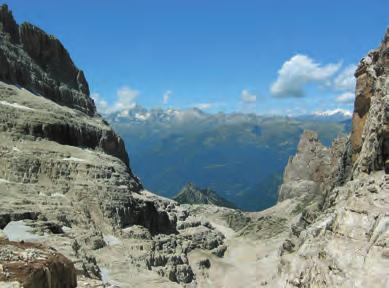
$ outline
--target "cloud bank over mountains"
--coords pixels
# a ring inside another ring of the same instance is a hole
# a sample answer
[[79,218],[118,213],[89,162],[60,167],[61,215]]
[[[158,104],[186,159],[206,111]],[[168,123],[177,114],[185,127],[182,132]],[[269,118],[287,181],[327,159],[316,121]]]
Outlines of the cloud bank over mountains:
[[[282,64],[274,81],[270,86],[270,95],[255,93],[250,89],[242,89],[240,93],[235,96],[235,100],[223,102],[212,102],[204,96],[202,101],[194,104],[188,103],[181,107],[177,107],[171,102],[173,92],[169,88],[162,93],[162,98],[160,103],[161,107],[175,107],[179,109],[186,107],[193,107],[209,111],[223,110],[227,108],[230,111],[236,111],[250,113],[258,113],[261,109],[261,105],[266,101],[272,101],[275,110],[279,111],[279,114],[285,114],[292,109],[313,113],[315,110],[305,107],[302,101],[296,99],[300,98],[315,99],[324,111],[329,110],[339,109],[351,111],[355,96],[354,94],[355,82],[354,73],[357,67],[356,65],[344,65],[341,61],[334,63],[323,64],[319,62],[307,55],[301,54],[296,54]],[[140,91],[129,86],[124,86],[117,89],[113,101],[108,102],[105,97],[97,93],[92,93],[92,97],[95,101],[98,111],[103,114],[107,114],[125,110],[135,107],[140,95]],[[280,99],[290,99],[288,106],[280,109]],[[185,94],[180,97],[174,97],[181,100],[185,100]],[[265,114],[272,109],[263,109]],[[291,102],[295,98],[296,102]]]
[[345,67],[341,62],[336,63],[322,64],[317,62],[309,56],[301,54],[297,54],[292,57],[283,63],[278,72],[278,76],[271,86],[270,91],[272,95],[277,98],[300,98],[308,95],[307,91],[309,87],[321,88],[323,90],[331,91],[333,95],[338,94],[335,98],[336,102],[341,103],[352,103],[355,97],[353,91],[355,87],[355,80],[354,73],[356,69],[356,65],[350,65]]

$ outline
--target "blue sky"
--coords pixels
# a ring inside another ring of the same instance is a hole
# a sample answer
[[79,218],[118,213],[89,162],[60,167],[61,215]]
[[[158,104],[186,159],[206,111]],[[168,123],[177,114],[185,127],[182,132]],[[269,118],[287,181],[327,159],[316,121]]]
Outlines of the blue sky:
[[235,111],[256,112],[262,114],[295,114],[339,108],[352,110],[352,71],[361,58],[371,49],[378,46],[389,23],[389,1],[379,0],[362,1],[302,0],[245,1],[195,0],[141,0],[137,1],[129,0],[71,0],[63,1],[41,0],[11,0],[6,2],[13,11],[18,22],[27,21],[37,25],[60,39],[71,54],[77,66],[84,70],[92,91],[102,110],[112,111],[129,107],[136,102],[146,107],[166,107],[181,108],[197,106],[212,112],[221,111],[230,112]]

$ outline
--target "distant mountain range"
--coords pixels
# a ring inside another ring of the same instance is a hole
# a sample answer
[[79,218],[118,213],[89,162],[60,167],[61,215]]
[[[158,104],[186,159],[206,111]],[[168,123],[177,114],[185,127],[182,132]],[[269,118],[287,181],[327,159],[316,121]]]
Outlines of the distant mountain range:
[[296,117],[268,116],[238,113],[226,114],[222,113],[210,114],[196,108],[184,110],[170,109],[156,109],[150,110],[137,106],[131,109],[105,115],[107,120],[123,138],[130,156],[131,165],[136,174],[143,180],[146,188],[163,196],[174,197],[186,183],[193,182],[202,187],[207,187],[218,192],[221,196],[242,209],[250,211],[264,209],[274,204],[277,199],[277,190],[281,181],[283,170],[290,155],[294,155],[301,133],[307,129],[316,131],[324,145],[330,145],[333,139],[342,134],[349,133],[351,124],[350,115],[344,111],[321,112]]
[[209,204],[223,207],[232,208],[237,208],[234,204],[226,200],[220,196],[214,191],[210,189],[203,189],[196,187],[193,183],[189,183],[182,188],[182,189],[177,195],[173,197],[173,201],[174,200],[182,204]]

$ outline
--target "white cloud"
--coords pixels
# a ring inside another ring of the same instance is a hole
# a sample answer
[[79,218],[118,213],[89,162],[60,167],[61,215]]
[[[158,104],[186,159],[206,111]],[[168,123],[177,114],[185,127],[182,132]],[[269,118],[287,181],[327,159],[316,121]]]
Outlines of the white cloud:
[[241,97],[240,97],[243,102],[248,103],[252,103],[256,102],[257,98],[257,96],[253,94],[251,94],[248,90],[244,89],[241,93]]
[[336,97],[336,102],[343,103],[353,103],[355,98],[355,94],[351,92],[346,92]]
[[167,90],[163,95],[163,104],[167,104],[172,94],[172,91],[171,90]]
[[94,92],[94,93],[91,94],[91,98],[94,100],[97,110],[102,113],[105,113],[105,110],[106,112],[109,106],[107,102],[101,97],[99,93]]
[[336,88],[340,90],[345,90],[352,91],[355,89],[355,85],[356,81],[354,75],[355,72],[357,67],[356,65],[350,65],[347,67],[335,78],[334,83],[335,88]]
[[212,103],[198,103],[200,104],[196,104],[195,107],[201,110],[207,110],[213,107],[215,105]]
[[119,111],[127,109],[131,109],[135,107],[136,104],[135,101],[139,94],[139,91],[130,88],[126,86],[125,86],[117,90],[117,99],[113,106],[112,107],[112,112]]
[[129,88],[131,87],[124,86],[117,90],[116,94],[116,98],[115,102],[111,105],[105,100],[101,96],[99,93],[92,93],[91,97],[94,99],[96,106],[98,111],[104,114],[121,111],[130,109],[134,108],[136,104],[135,100],[139,95],[139,91]]
[[304,90],[306,85],[314,83],[321,85],[328,85],[331,81],[335,73],[339,71],[341,63],[322,65],[316,62],[311,58],[305,55],[297,54],[284,63],[278,73],[278,77],[271,87],[271,92],[273,96],[280,97],[302,97],[306,94]]

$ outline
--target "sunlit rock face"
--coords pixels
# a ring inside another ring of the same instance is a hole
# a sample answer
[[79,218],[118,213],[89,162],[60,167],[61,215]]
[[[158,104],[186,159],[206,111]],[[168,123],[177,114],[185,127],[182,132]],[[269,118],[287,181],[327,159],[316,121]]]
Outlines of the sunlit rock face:
[[321,205],[305,207],[302,211],[300,220],[292,226],[289,237],[283,243],[280,252],[281,258],[279,264],[278,287],[385,287],[389,286],[387,270],[389,234],[387,213],[389,206],[387,199],[389,178],[384,169],[388,170],[387,162],[389,154],[388,138],[389,138],[388,120],[389,104],[389,44],[388,31],[380,47],[363,58],[355,74],[357,78],[356,95],[352,132],[349,145],[346,140],[342,153],[338,155],[340,165],[338,171],[340,176],[334,183],[333,188],[327,186]]
[[371,171],[382,169],[389,157],[389,119],[388,97],[389,56],[389,31],[387,31],[379,48],[371,51],[361,61],[355,75],[357,79],[356,90],[356,97],[354,106],[353,125],[351,137],[352,151],[352,157],[355,167],[357,173],[362,172],[368,173]]

